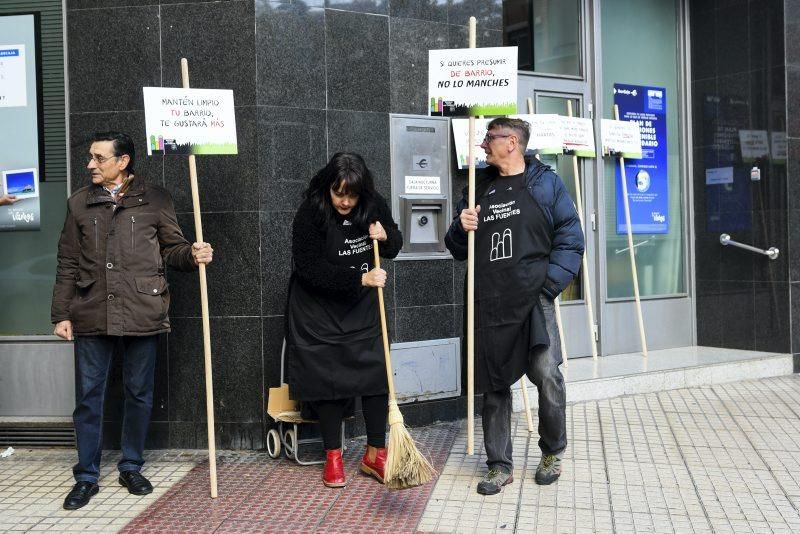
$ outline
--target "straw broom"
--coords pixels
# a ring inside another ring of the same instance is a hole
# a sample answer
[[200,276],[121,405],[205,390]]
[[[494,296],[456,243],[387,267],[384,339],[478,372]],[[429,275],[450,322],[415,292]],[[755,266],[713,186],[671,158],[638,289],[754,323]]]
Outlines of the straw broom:
[[[413,439],[404,424],[403,417],[396,402],[391,361],[388,338],[387,325],[384,303],[383,289],[378,287],[378,293],[383,345],[384,350],[389,394],[388,416],[389,430],[389,438],[387,446],[387,457],[384,472],[384,484],[391,489],[405,489],[424,484],[432,480],[435,470],[429,461],[419,452]],[[374,259],[375,267],[380,269],[380,260],[377,240],[373,240]]]

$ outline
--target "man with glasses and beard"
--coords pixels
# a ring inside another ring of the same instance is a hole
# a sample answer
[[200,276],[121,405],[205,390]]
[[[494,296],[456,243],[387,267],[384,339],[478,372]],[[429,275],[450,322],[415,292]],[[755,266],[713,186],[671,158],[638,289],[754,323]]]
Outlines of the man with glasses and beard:
[[537,387],[539,394],[539,445],[542,455],[534,478],[538,484],[551,484],[560,477],[562,456],[567,444],[565,383],[560,370],[560,346],[553,301],[579,272],[584,248],[584,238],[577,213],[561,179],[546,165],[533,158],[526,160],[525,153],[530,133],[529,123],[518,119],[499,118],[491,121],[481,147],[486,153],[488,168],[476,182],[476,209],[467,208],[466,192],[457,208],[458,212],[446,236],[446,244],[456,260],[467,259],[467,232],[475,230],[475,392],[483,394],[482,420],[488,472],[477,488],[478,493],[488,495],[499,493],[503,486],[513,482],[511,423],[511,386],[526,374]]
[[54,334],[66,340],[74,340],[76,404],[73,415],[79,460],[72,470],[76,482],[62,506],[70,511],[85,506],[99,490],[98,482],[102,448],[103,404],[110,368],[115,351],[123,357],[122,373],[125,393],[121,444],[122,456],[118,463],[119,483],[135,495],[148,495],[154,488],[141,473],[144,449],[153,403],[154,375],[159,334],[170,331],[168,286],[165,276],[165,264],[182,271],[191,271],[212,261],[213,250],[208,243],[188,243],[178,225],[172,199],[166,190],[134,175],[135,154],[133,140],[124,133],[109,132],[95,134],[86,160],[92,183],[69,196],[66,218],[58,246],[58,264],[52,302],[51,319],[55,326]]

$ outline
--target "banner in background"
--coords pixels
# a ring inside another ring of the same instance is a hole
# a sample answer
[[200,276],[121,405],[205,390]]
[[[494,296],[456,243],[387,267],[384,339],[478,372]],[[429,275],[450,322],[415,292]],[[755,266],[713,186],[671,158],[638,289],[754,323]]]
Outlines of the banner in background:
[[[636,122],[639,126],[641,135],[642,159],[625,161],[625,166],[632,231],[636,234],[668,234],[670,221],[668,189],[667,144],[667,127],[666,120],[667,100],[665,88],[622,84],[614,84],[614,102],[619,108],[619,120]],[[627,234],[622,186],[616,185],[616,225],[617,234]],[[621,184],[621,170],[617,164],[615,170],[616,184]]]
[[429,50],[429,116],[467,117],[472,116],[493,116],[513,114],[517,112],[517,46],[488,48]]
[[591,119],[587,118],[575,117],[559,116],[562,124],[563,140],[563,153],[575,155],[579,157],[596,157],[596,152],[594,134],[594,125]]
[[601,119],[601,144],[603,154],[626,158],[637,159],[642,158],[642,147],[641,134],[638,123],[631,121],[620,121],[608,119]]
[[17,201],[10,205],[0,206],[0,231],[39,230],[41,218],[39,187],[40,154],[39,109],[37,92],[39,87],[36,64],[37,49],[36,32],[36,20],[34,15],[16,15],[12,16],[0,16],[0,126],[0,195],[8,194],[17,196]]
[[526,154],[559,154],[563,153],[563,128],[561,117],[555,114],[522,114],[518,115],[512,115],[508,118],[516,118],[526,121],[530,127],[530,136],[526,150]]
[[[463,119],[455,118],[450,120],[452,129],[455,151],[456,149],[457,164],[459,169],[469,169],[468,157],[469,143],[469,119]],[[487,126],[491,119],[476,119],[474,135],[472,142],[475,146],[474,154],[475,158],[475,168],[483,168],[487,166],[485,159],[486,155],[484,150],[479,147],[487,132]]]
[[233,92],[232,90],[143,87],[148,155],[159,154],[229,155],[238,153]]
[[[563,130],[561,118],[557,115],[543,114],[526,114],[522,115],[510,115],[509,118],[516,118],[526,121],[530,126],[530,136],[526,150],[526,155],[543,154],[559,154],[563,152]],[[451,124],[458,167],[460,169],[468,169],[469,131],[469,119],[453,118]],[[492,119],[475,119],[475,135],[472,141],[475,146],[475,168],[482,168],[486,166],[485,157],[485,152],[480,146],[487,132],[487,126]]]

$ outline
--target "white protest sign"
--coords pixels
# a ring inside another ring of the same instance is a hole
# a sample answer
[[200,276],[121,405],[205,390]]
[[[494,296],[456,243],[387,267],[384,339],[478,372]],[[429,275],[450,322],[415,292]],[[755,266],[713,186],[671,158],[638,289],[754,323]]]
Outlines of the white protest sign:
[[531,151],[539,154],[561,154],[563,151],[563,142],[564,136],[562,123],[559,116],[555,114],[523,114],[519,115],[513,115],[509,118],[517,118],[526,121],[530,126],[530,137],[527,146],[527,151]]
[[429,50],[429,116],[493,116],[517,113],[517,47],[506,47]]
[[563,134],[563,151],[581,157],[595,157],[596,153],[594,135],[594,127],[591,119],[578,117],[574,117],[560,116]]
[[[456,148],[457,163],[460,169],[469,169],[468,157],[469,142],[469,119],[457,119],[451,119],[455,150]],[[471,142],[478,148],[487,132],[487,126],[491,119],[475,119],[475,134]],[[475,168],[481,168],[486,166],[485,157],[485,152],[479,148],[474,151],[475,159]]]
[[27,106],[27,85],[26,70],[25,47],[24,43],[16,45],[0,45],[0,107],[23,107]]
[[768,132],[764,130],[738,130],[742,159],[751,161],[763,156],[768,156],[770,152],[769,139]]
[[603,154],[612,154],[615,156],[621,156],[625,158],[638,159],[642,159],[641,135],[638,123],[631,121],[622,121],[607,119],[601,119],[601,140]]
[[197,155],[238,154],[233,94],[233,90],[143,87],[148,155],[157,154],[193,154]]

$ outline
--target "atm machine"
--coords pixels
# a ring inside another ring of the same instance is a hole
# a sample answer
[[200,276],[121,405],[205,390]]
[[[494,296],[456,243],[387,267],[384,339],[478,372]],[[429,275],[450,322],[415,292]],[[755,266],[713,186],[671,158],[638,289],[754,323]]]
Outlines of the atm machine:
[[[451,260],[451,256],[443,241],[452,219],[451,147],[450,118],[394,114],[390,118],[392,201],[393,216],[403,233],[404,245],[395,262],[430,260]],[[461,394],[461,359],[459,338],[447,338],[392,344],[392,357],[398,403],[456,397]]]
[[398,259],[419,259],[450,258],[443,240],[451,221],[450,139],[450,118],[392,114],[391,119],[390,135],[391,145],[392,205],[393,215],[398,222],[404,237],[404,244]]

